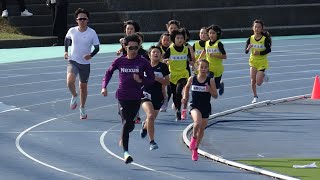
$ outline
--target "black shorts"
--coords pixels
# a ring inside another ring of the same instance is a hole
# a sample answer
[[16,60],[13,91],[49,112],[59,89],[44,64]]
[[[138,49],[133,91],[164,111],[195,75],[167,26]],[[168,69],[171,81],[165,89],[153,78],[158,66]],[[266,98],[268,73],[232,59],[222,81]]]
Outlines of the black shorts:
[[80,64],[75,61],[71,60],[68,61],[67,69],[67,73],[73,73],[76,77],[79,73],[79,79],[81,83],[88,83],[90,72],[90,64]]
[[190,111],[194,109],[198,109],[201,113],[202,114],[202,118],[208,118],[210,116],[211,112],[211,104],[206,106],[205,105],[201,105],[197,106],[193,104],[189,105],[191,106],[191,110]]
[[160,109],[164,102],[163,94],[159,94],[161,95],[156,95],[158,96],[154,95],[152,97],[150,101],[150,98],[145,97],[141,99],[141,103],[149,101],[152,103],[155,110],[160,110]]

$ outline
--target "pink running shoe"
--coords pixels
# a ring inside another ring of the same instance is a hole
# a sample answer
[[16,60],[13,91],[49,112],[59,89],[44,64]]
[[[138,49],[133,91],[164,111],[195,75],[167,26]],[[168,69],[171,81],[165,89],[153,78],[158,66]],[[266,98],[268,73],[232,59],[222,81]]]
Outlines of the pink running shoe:
[[196,149],[197,139],[193,137],[192,136],[191,141],[189,147],[191,150],[195,150]]
[[182,120],[186,120],[187,118],[187,109],[182,109],[181,114],[181,118]]
[[197,149],[193,150],[192,151],[192,159],[193,161],[197,161],[198,159],[198,154]]

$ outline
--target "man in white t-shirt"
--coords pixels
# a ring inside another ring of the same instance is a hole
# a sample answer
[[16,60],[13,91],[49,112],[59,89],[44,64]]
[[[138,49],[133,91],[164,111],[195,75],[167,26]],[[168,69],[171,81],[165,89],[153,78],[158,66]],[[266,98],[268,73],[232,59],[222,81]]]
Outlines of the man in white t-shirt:
[[[76,91],[75,82],[77,75],[79,74],[80,100],[80,108],[79,106],[80,114],[80,119],[86,119],[87,115],[85,111],[85,104],[87,96],[87,85],[90,73],[90,62],[92,57],[97,54],[99,50],[99,46],[100,42],[96,33],[93,29],[87,26],[89,18],[89,12],[84,9],[80,8],[75,11],[75,15],[78,26],[70,28],[67,33],[64,44],[65,44],[65,49],[64,58],[68,60],[67,75],[67,85],[72,95],[70,103],[70,108],[74,110],[77,106],[77,101],[78,95]],[[71,43],[71,52],[72,53],[68,54],[68,48]],[[92,45],[95,49],[91,52]]]

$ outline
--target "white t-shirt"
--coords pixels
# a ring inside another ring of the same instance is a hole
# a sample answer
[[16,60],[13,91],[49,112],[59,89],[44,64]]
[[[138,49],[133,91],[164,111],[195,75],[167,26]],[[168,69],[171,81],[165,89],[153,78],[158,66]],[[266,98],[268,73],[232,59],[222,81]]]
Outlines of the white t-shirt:
[[78,31],[78,26],[69,29],[65,37],[72,40],[71,51],[69,55],[69,60],[71,60],[75,61],[80,64],[90,64],[90,60],[86,60],[85,61],[84,56],[91,53],[92,46],[94,45],[98,45],[100,44],[96,31],[89,27],[88,26],[86,31],[82,32]]

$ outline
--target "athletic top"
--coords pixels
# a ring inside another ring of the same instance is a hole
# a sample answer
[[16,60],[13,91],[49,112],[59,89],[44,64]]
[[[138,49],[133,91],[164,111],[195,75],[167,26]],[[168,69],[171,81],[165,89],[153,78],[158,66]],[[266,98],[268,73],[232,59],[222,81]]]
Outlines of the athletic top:
[[209,64],[209,71],[214,72],[214,76],[216,77],[220,77],[222,74],[224,70],[224,68],[222,62],[223,60],[219,58],[211,57],[210,55],[211,53],[216,54],[223,55],[221,54],[226,54],[225,50],[224,49],[223,45],[220,40],[214,41],[216,42],[210,42],[212,41],[208,40],[205,45],[206,55],[206,59],[208,60]]
[[[143,85],[147,86],[153,84],[155,78],[154,73],[150,64],[146,59],[141,56],[137,55],[134,59],[129,59],[124,55],[116,59],[115,59],[109,68],[106,72],[102,82],[102,88],[106,88],[115,70],[119,70],[119,85],[116,94],[116,98],[120,100],[139,100],[144,96],[141,89]],[[142,79],[142,83],[136,82],[133,78],[133,74],[138,74],[141,79]]]
[[91,53],[91,50],[92,46],[101,44],[100,43],[98,37],[96,33],[92,28],[88,27],[87,27],[86,31],[82,32],[78,31],[79,26],[77,26],[69,29],[66,35],[66,38],[71,39],[72,43],[71,48],[71,52],[69,56],[69,60],[71,60],[75,61],[80,64],[90,64],[90,60],[86,60],[85,61],[84,56]]
[[[251,50],[250,57],[250,61],[254,61],[267,60],[267,54],[272,51],[271,50],[270,44],[271,44],[269,39],[268,39],[264,36],[263,36],[258,40],[255,39],[254,36],[253,34],[252,37],[251,35],[247,41],[247,44],[246,49],[249,44],[251,44],[254,46],[249,50]],[[253,55],[254,50],[255,51],[259,51],[260,53],[260,55]]]
[[197,61],[199,57],[203,50],[205,50],[205,41],[199,40],[200,41],[196,41],[193,46],[193,47],[195,54],[195,58]]
[[210,87],[210,77],[207,77],[205,81],[203,82],[198,82],[197,77],[198,76],[193,76],[191,88],[191,92],[192,98],[191,104],[193,107],[206,106],[210,105],[211,95],[208,90],[207,87],[208,84]]
[[178,81],[183,78],[188,78],[189,76],[189,72],[187,68],[189,68],[188,62],[187,62],[189,57],[191,60],[191,56],[190,51],[187,46],[178,47],[174,45],[169,47],[164,56],[164,59],[169,59],[169,64],[170,78],[170,82],[174,84],[177,84]]
[[[151,99],[154,96],[159,96],[163,97],[162,90],[162,84],[160,82],[156,81],[153,81],[155,82],[151,85],[148,85],[144,86],[143,90],[148,93],[151,94]],[[153,67],[152,68],[156,77],[163,78],[168,75],[170,74],[169,70],[166,64],[159,62],[159,64]]]

